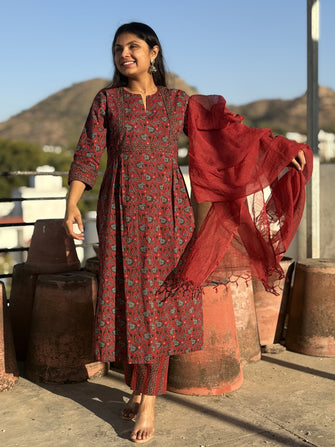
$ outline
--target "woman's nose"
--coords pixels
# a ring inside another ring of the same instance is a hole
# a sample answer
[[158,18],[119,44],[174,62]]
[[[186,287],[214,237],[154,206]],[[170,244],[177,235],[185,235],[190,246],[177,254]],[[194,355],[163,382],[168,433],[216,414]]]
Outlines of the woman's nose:
[[129,50],[126,46],[125,48],[123,48],[122,52],[121,56],[122,54],[122,57],[125,57],[129,55]]

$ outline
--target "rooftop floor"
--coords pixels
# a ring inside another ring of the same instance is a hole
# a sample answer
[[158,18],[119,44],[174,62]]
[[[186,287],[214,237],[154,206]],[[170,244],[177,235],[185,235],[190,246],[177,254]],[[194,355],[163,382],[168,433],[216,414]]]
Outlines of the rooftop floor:
[[[244,382],[241,388],[231,393],[218,396],[186,396],[168,392],[165,396],[158,397],[156,405],[156,431],[149,447],[232,447],[285,446],[300,447],[304,446],[335,447],[335,358],[318,358],[285,351],[278,354],[263,354],[262,361],[244,366]],[[127,439],[133,423],[123,421],[119,416],[124,401],[130,394],[123,381],[123,375],[111,370],[107,376],[82,383],[62,385],[45,385],[32,383],[21,377],[15,388],[0,394],[0,446],[5,447],[73,447],[107,446],[120,447],[134,445]]]

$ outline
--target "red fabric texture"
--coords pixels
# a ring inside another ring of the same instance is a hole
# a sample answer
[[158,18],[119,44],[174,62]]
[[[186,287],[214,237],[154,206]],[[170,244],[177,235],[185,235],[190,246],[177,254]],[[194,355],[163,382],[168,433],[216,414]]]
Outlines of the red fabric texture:
[[163,356],[165,357],[158,358],[150,364],[130,364],[123,362],[126,384],[132,389],[147,395],[151,395],[155,396],[165,394],[167,389],[167,383],[169,360],[169,356]]
[[[282,270],[279,264],[296,232],[302,216],[305,200],[305,186],[311,176],[313,161],[313,155],[309,146],[292,141],[280,136],[274,137],[270,129],[253,128],[242,124],[244,117],[230,112],[223,97],[195,95],[190,98],[188,111],[189,165],[192,193],[197,203],[208,201],[213,203],[195,241],[191,253],[187,258],[181,274],[182,281],[199,287],[210,278],[220,281],[232,281],[246,272],[262,281],[266,289],[276,293],[276,280],[282,277]],[[307,163],[302,173],[289,164],[297,155],[299,150],[303,150]]]
[[89,188],[94,185],[103,151],[107,148],[108,160],[99,196],[97,225],[99,238],[99,290],[95,324],[95,354],[97,360],[105,361],[124,360],[132,364],[152,363],[163,355],[181,354],[201,349],[202,343],[202,311],[201,296],[194,294],[185,298],[181,295],[176,299],[171,298],[162,303],[156,292],[179,261],[193,235],[194,223],[191,207],[183,178],[177,163],[178,135],[183,129],[188,100],[188,96],[182,91],[159,87],[157,92],[147,97],[145,108],[140,94],[131,94],[122,88],[103,89],[95,98],[79,141],[69,175],[69,181],[80,180]]

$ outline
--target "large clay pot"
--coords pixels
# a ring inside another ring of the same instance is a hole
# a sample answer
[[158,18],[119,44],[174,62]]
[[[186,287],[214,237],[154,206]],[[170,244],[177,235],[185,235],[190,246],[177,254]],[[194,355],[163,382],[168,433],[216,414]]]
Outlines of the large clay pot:
[[4,283],[0,281],[0,391],[4,391],[13,388],[18,380],[19,374],[12,335],[9,311],[7,304],[6,293]]
[[97,257],[91,257],[86,260],[85,266],[85,270],[89,272],[94,273],[98,278],[99,274],[99,258]]
[[247,363],[255,362],[261,359],[261,348],[259,338],[254,299],[252,284],[251,280],[246,281],[241,277],[237,283],[231,283],[231,290],[235,316],[235,320],[238,339],[242,366]]
[[63,225],[63,219],[46,219],[36,221],[26,263],[26,269],[34,273],[56,273],[80,270],[80,262],[77,255],[73,239],[67,235]]
[[12,284],[10,296],[10,308],[9,306],[16,356],[19,361],[25,361],[26,359],[31,323],[33,305],[36,283],[38,275],[29,271],[25,267],[25,263],[15,264],[13,269]]
[[300,353],[309,355],[335,357],[335,304],[334,300],[335,294],[335,261],[326,259],[306,259],[300,261],[296,264],[296,268],[289,310],[288,324],[286,338],[286,345],[287,349]]
[[253,280],[253,286],[256,311],[259,336],[261,345],[263,346],[281,342],[284,337],[284,325],[287,312],[287,308],[291,287],[291,281],[295,263],[293,259],[284,257],[280,264],[286,276],[279,282],[279,295],[277,296],[265,290],[263,284],[257,280]]
[[170,359],[168,381],[168,390],[181,394],[206,395],[215,395],[230,392],[240,387],[243,381],[243,377],[240,362],[240,358],[232,300],[229,286],[221,285],[217,287],[208,286],[204,288],[203,293],[204,335],[204,343],[203,350],[183,355],[173,356]]
[[[40,275],[37,282],[33,309],[31,330],[25,371],[28,378],[35,382],[49,382],[62,383],[83,381],[89,377],[89,371],[87,365],[93,364],[93,336],[95,304],[97,287],[95,275],[85,272],[74,272],[65,274]],[[101,364],[101,369],[105,370],[105,364]]]

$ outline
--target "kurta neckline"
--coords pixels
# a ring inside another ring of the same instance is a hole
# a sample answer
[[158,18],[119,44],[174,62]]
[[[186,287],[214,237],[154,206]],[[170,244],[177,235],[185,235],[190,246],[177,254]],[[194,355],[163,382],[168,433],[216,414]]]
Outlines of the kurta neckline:
[[[138,96],[142,96],[141,93],[137,93],[128,91],[125,87],[121,87],[121,88],[124,93],[127,93],[131,95]],[[155,92],[151,94],[145,96],[147,97],[152,97],[159,93],[159,88],[157,85],[157,89],[156,92]]]

